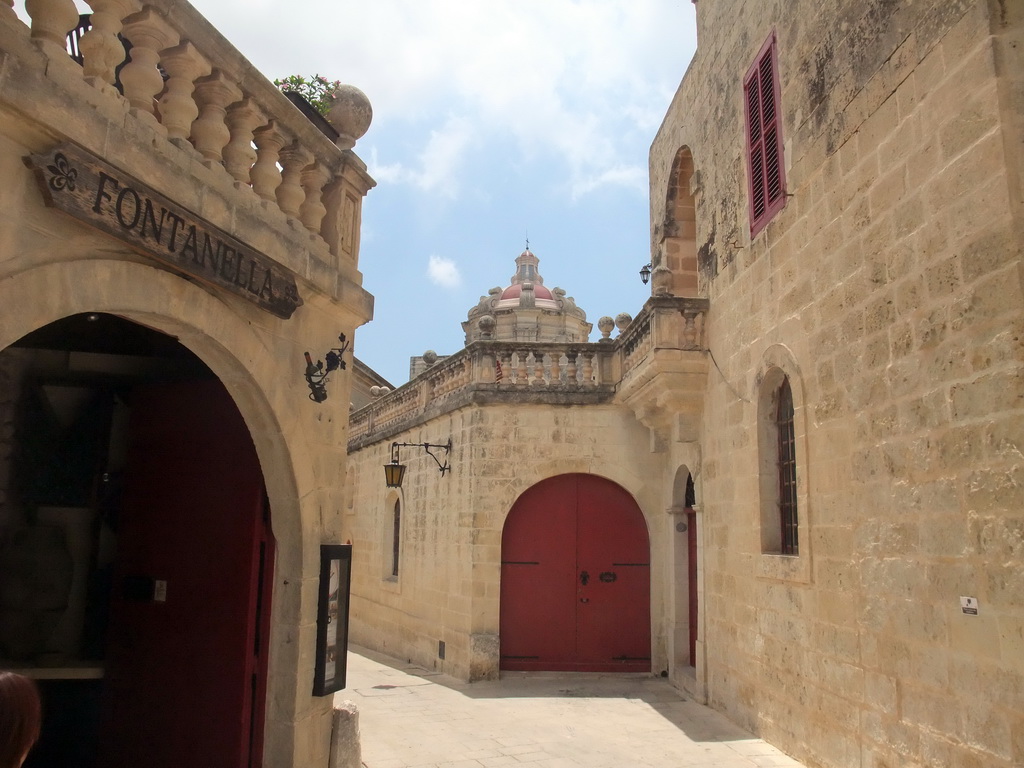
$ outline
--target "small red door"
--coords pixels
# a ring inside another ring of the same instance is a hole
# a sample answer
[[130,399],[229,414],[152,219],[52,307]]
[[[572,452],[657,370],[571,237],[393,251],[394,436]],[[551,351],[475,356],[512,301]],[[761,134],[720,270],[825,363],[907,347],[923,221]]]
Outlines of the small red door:
[[687,529],[687,549],[688,553],[687,570],[688,594],[689,663],[690,667],[696,667],[696,651],[698,608],[697,556],[696,512],[691,508],[685,510]]
[[512,507],[503,531],[500,629],[502,670],[650,671],[650,596],[649,540],[643,515],[630,495],[614,482],[593,475],[570,474],[544,480],[525,492]]
[[125,475],[125,496],[117,533],[118,554],[108,634],[107,703],[98,768],[142,765],[157,768],[198,765],[214,768],[250,768],[261,765],[270,587],[272,582],[273,544],[260,466],[248,430],[232,400],[218,380],[139,389],[132,393],[130,454]]

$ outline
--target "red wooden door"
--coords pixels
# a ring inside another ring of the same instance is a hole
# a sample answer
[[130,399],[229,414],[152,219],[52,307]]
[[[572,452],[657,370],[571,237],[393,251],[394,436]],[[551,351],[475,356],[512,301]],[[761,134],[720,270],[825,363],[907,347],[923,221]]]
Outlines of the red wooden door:
[[511,509],[503,531],[500,623],[501,669],[513,670],[650,671],[650,597],[649,540],[643,515],[630,495],[614,482],[591,475],[570,474],[544,480],[525,492]]
[[[125,498],[117,532],[118,556],[108,638],[106,715],[101,740],[100,768],[144,765],[156,768],[196,764],[213,768],[248,768],[261,765],[268,620],[273,548],[261,471],[248,430],[229,395],[217,380],[140,389],[132,392],[130,454],[125,475]],[[165,598],[155,599],[147,592],[153,579],[167,584]]]
[[692,508],[687,508],[685,512],[687,525],[687,549],[688,553],[687,570],[688,594],[689,666],[696,667],[696,653],[698,601],[697,566],[697,546],[696,513]]

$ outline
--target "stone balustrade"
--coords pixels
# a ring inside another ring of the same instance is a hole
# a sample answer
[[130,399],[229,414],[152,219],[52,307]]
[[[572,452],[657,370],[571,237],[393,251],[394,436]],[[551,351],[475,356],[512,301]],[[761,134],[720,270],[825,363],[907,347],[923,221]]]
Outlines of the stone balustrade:
[[709,305],[706,299],[651,297],[639,315],[615,338],[593,343],[548,343],[477,341],[432,366],[410,382],[350,414],[349,448],[355,449],[392,436],[425,421],[468,404],[508,402],[566,404],[583,404],[614,401],[624,380],[651,366],[660,353],[675,355],[693,353],[703,362],[704,344],[703,321]]
[[708,307],[708,300],[700,298],[682,298],[667,296],[656,296],[648,300],[641,312],[620,335],[616,340],[621,349],[619,379],[623,378],[640,365],[656,350],[701,350],[705,349],[704,334],[704,322]]
[[173,0],[89,0],[91,26],[77,44],[81,67],[70,60],[67,37],[79,24],[79,12],[73,0],[24,0],[24,16],[31,20],[28,29],[16,13],[13,0],[1,0],[0,23],[25,34],[65,76],[77,69],[81,80],[104,98],[123,102],[128,113],[176,145],[200,155],[202,164],[227,174],[241,190],[245,188],[308,230],[312,250],[322,249],[354,268],[358,255],[358,224],[362,197],[373,184],[360,160],[349,150],[351,138],[337,142],[319,129],[189,4]]

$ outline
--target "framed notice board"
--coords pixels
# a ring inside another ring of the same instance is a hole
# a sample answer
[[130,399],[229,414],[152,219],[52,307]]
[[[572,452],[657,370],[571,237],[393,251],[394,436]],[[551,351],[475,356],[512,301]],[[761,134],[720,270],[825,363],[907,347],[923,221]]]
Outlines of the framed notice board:
[[352,545],[321,545],[318,610],[317,615],[317,634],[313,696],[325,696],[345,688],[346,683],[351,565]]

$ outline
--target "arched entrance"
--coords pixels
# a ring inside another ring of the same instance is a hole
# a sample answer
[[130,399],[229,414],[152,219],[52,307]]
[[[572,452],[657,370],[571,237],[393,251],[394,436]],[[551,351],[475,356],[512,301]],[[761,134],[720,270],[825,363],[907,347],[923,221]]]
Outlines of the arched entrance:
[[511,509],[503,529],[500,613],[500,638],[501,670],[650,671],[650,550],[648,533],[643,514],[630,494],[610,480],[587,474],[568,474],[546,479],[524,492]]
[[62,319],[26,336],[0,353],[0,373],[8,397],[0,406],[14,430],[6,444],[7,470],[0,518],[0,548],[18,553],[18,558],[0,557],[0,581],[25,587],[0,595],[0,627],[22,626],[20,635],[0,630],[0,652],[5,662],[37,678],[47,704],[43,738],[26,766],[118,768],[125,765],[257,766],[261,764],[274,543],[260,465],[247,426],[223,385],[201,361],[173,338],[112,315],[91,312]]

